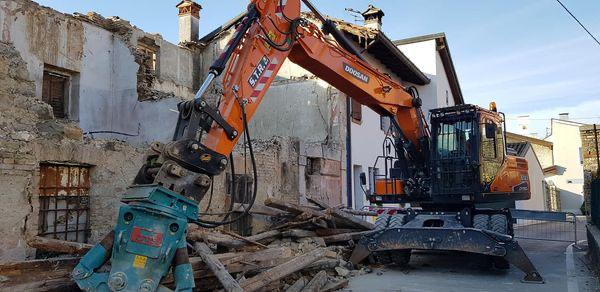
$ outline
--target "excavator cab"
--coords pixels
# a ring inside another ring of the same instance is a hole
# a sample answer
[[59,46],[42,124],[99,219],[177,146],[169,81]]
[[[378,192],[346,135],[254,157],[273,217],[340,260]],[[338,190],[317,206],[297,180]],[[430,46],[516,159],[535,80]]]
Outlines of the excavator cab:
[[[453,205],[459,207],[477,204],[530,199],[530,193],[527,160],[507,154],[503,115],[495,111],[495,107],[489,110],[473,105],[459,105],[450,107],[431,110],[431,132],[429,158],[425,167],[426,171],[422,172],[420,177],[415,177],[414,171],[403,167],[403,159],[396,147],[392,147],[394,139],[387,137],[383,148],[384,154],[378,157],[375,166],[369,174],[369,181],[373,191],[367,191],[367,199],[374,204],[409,203],[419,203],[429,205]],[[410,187],[417,179],[421,180],[420,184],[427,184],[427,193],[413,191]]]
[[504,127],[504,120],[501,114],[493,110],[487,110],[474,105],[461,105],[452,107],[431,110],[432,141],[430,165],[431,173],[432,204],[452,204],[465,205],[520,200],[526,200],[530,198],[529,182],[527,160],[507,154]]

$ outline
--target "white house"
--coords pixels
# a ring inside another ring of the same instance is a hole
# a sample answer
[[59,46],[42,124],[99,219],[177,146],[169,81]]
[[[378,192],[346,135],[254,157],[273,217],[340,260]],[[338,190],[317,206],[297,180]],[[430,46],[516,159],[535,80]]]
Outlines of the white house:
[[[392,42],[401,51],[400,56],[407,58],[407,64],[416,66],[417,70],[423,73],[430,81],[425,84],[419,84],[408,78],[403,78],[403,85],[408,86],[415,86],[418,90],[423,103],[422,111],[428,116],[429,110],[437,108],[463,104],[464,100],[452,60],[447,40],[444,33],[421,36]],[[361,172],[367,173],[375,168],[381,172],[383,165],[373,165],[377,157],[382,154],[382,147],[373,147],[373,143],[380,143],[385,136],[379,115],[363,106],[361,123],[353,123],[351,128],[352,162],[352,170],[354,197],[354,208],[359,209],[369,204],[360,185],[359,177]]]
[[583,188],[583,165],[582,146],[580,134],[580,126],[586,125],[568,120],[568,114],[561,114],[561,119],[552,119],[551,124],[551,134],[544,139],[553,143],[553,151],[554,163],[556,167],[556,172],[546,176],[547,180],[554,183],[560,193],[560,199],[562,211],[581,213],[580,209],[584,201]]
[[525,141],[524,142],[512,143],[506,144],[510,151],[514,151],[514,154],[527,160],[529,169],[530,188],[531,196],[530,200],[516,201],[514,207],[518,209],[534,210],[538,210],[542,211],[546,210],[547,202],[546,204],[547,198],[546,188],[544,185],[544,174],[542,166],[535,152],[531,142]]

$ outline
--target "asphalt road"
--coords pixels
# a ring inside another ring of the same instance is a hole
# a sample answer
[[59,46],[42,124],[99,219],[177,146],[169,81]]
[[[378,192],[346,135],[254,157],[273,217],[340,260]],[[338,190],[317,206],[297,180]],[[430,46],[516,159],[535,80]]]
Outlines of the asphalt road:
[[[351,280],[345,291],[400,291],[405,292],[438,291],[455,291],[459,292],[474,291],[513,291],[542,292],[567,291],[571,292],[582,291],[600,291],[598,287],[598,279],[593,277],[586,266],[585,251],[571,248],[573,252],[567,252],[570,243],[564,242],[542,241],[520,239],[519,242],[545,280],[546,284],[527,284],[520,281],[523,275],[521,271],[514,267],[509,270],[498,270],[491,268],[488,258],[484,256],[462,253],[430,252],[413,252],[409,268],[378,267],[374,268],[372,273],[356,277]],[[578,238],[585,238],[584,224],[580,224]]]

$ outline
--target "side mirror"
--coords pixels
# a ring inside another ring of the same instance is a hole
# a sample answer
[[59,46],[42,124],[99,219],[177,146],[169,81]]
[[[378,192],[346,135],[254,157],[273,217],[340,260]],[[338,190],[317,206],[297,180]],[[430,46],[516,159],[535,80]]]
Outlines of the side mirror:
[[367,183],[366,174],[363,172],[362,174],[361,172],[359,176],[361,185],[365,186]]
[[485,135],[487,139],[494,139],[496,136],[497,126],[496,124],[488,123],[485,126]]

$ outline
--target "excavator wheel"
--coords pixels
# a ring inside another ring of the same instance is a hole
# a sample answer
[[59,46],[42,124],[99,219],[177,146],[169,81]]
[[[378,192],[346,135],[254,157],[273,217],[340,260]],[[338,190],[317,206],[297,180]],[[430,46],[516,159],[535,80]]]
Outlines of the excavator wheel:
[[502,234],[507,234],[508,232],[508,224],[506,216],[502,214],[495,214],[490,216],[490,226],[489,230]]
[[391,252],[392,263],[390,264],[401,267],[405,267],[409,265],[411,254],[411,250],[395,250]]
[[489,216],[485,214],[478,214],[473,216],[473,227],[477,229],[488,230]]

